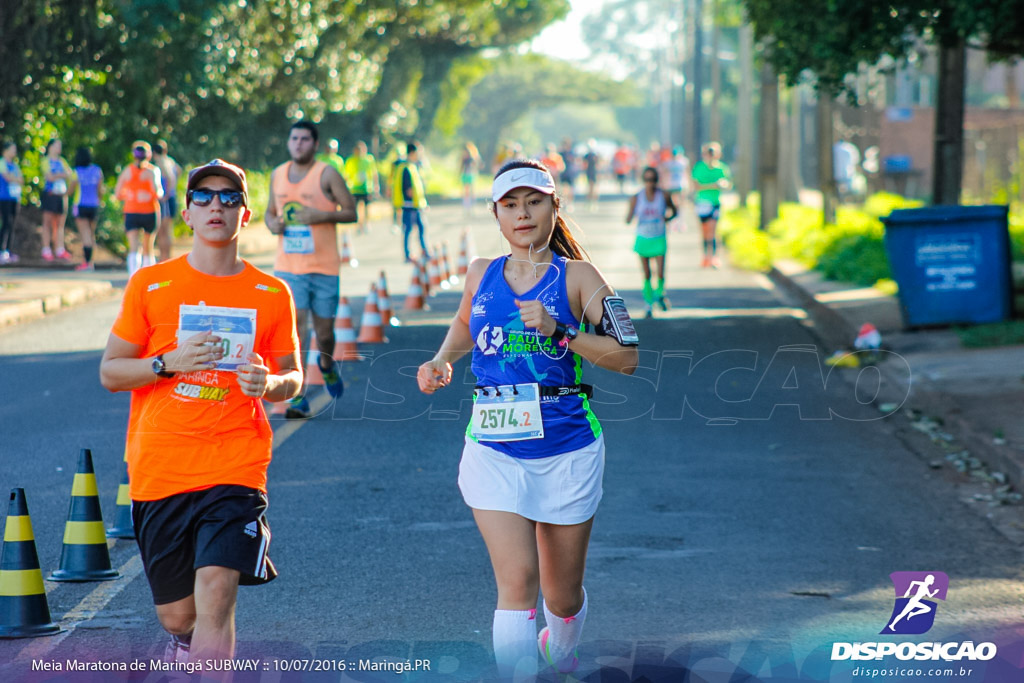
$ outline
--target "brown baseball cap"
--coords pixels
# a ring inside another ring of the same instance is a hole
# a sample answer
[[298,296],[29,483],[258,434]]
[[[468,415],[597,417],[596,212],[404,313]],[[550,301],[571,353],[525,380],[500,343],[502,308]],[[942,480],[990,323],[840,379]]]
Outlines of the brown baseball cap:
[[211,175],[217,175],[227,178],[236,184],[237,188],[242,192],[245,206],[248,206],[247,185],[245,172],[242,168],[218,158],[193,169],[189,172],[187,183],[187,190],[192,191],[201,179]]

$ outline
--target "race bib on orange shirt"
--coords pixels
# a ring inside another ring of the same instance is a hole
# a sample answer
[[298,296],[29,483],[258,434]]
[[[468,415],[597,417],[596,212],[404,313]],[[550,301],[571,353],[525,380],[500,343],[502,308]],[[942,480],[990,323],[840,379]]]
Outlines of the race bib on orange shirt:
[[179,345],[189,338],[201,332],[210,331],[221,338],[221,344],[224,350],[224,357],[216,363],[216,370],[236,371],[239,366],[247,363],[247,357],[254,349],[257,310],[253,309],[233,308],[206,305],[201,302],[198,306],[182,304],[179,308],[179,323],[176,335]]

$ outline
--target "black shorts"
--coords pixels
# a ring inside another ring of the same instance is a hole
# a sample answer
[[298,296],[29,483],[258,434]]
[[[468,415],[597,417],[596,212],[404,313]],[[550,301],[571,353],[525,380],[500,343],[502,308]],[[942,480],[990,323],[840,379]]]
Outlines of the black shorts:
[[44,191],[41,197],[41,211],[58,214],[67,214],[67,195],[59,195]]
[[135,213],[127,213],[124,215],[125,221],[125,227],[126,231],[140,229],[144,230],[147,234],[151,234],[155,232],[157,227],[157,213],[151,213],[141,214]]
[[79,205],[75,207],[75,217],[88,220],[95,220],[98,214],[99,207],[93,206],[85,206]]
[[265,515],[268,504],[267,497],[258,490],[238,485],[220,485],[207,489],[179,494],[153,501],[132,501],[132,516],[141,556],[155,605],[168,604],[185,598],[194,593],[196,569],[207,566],[218,566],[238,570],[241,574],[240,585],[259,585],[274,579],[278,573],[267,555],[271,534]]

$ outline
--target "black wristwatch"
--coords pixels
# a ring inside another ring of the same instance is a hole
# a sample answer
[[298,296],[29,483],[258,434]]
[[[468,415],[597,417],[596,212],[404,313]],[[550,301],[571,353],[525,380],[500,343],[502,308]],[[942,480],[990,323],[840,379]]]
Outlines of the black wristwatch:
[[551,336],[551,339],[563,346],[576,339],[579,333],[579,330],[573,326],[567,325],[561,322],[556,322],[556,328],[554,332]]
[[168,371],[162,355],[162,353],[154,358],[151,365],[153,373],[160,377],[167,378],[175,377],[175,373]]

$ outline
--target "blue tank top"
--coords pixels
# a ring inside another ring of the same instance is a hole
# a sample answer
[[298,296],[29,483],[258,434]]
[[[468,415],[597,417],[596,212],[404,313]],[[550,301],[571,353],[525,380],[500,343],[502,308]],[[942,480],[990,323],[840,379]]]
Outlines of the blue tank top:
[[78,205],[85,207],[97,207],[100,205],[99,196],[99,187],[102,177],[102,172],[98,165],[94,164],[87,167],[76,167],[75,172],[78,178],[80,190]]
[[[20,189],[18,196],[12,195],[9,182],[0,174],[0,201],[14,201],[20,199]],[[4,170],[9,174],[13,173],[18,169],[15,163],[0,159],[0,163],[4,164]]]
[[[516,295],[503,277],[507,255],[494,260],[487,269],[473,298],[469,327],[475,343],[472,358],[472,369],[480,386],[536,383],[542,386],[572,386],[582,382],[582,358],[532,329],[527,329],[513,300],[540,300],[554,320],[579,326],[568,300],[565,275],[568,259],[557,256],[536,285],[522,295]],[[541,398],[541,413],[545,434],[543,439],[503,442],[483,441],[487,446],[513,457],[531,459],[554,456],[588,446],[601,434],[601,426],[590,408],[589,397],[581,395]]]
[[[49,193],[54,193],[58,195],[63,195],[67,193],[67,183],[66,179],[60,179],[56,181],[45,181],[44,186],[44,192]],[[49,165],[49,173],[59,173],[65,171],[64,162],[60,159],[53,159],[45,158],[44,161]]]

